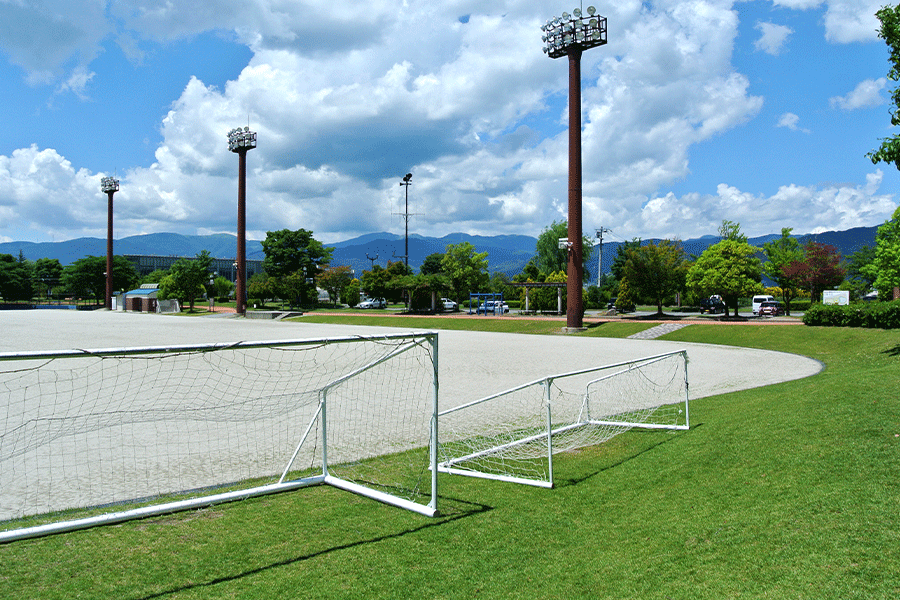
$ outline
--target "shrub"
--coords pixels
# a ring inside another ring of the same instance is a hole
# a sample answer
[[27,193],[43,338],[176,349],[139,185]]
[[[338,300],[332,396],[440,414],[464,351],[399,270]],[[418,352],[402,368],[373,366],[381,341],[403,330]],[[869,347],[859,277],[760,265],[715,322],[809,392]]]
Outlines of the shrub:
[[844,306],[815,304],[806,311],[803,318],[804,324],[812,326],[835,326],[891,329],[900,328],[900,300],[891,302],[855,303]]

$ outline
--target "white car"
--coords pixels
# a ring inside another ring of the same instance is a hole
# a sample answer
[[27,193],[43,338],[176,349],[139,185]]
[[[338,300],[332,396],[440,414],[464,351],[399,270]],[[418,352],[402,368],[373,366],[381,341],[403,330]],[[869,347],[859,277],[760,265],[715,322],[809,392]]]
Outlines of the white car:
[[449,311],[456,311],[458,308],[458,304],[454,301],[447,298],[441,298],[441,302],[444,310]]
[[490,313],[497,314],[509,313],[509,307],[505,302],[497,301],[491,301],[489,300],[480,305],[476,310],[476,314],[486,314]]
[[361,309],[378,308],[382,308],[382,309],[386,307],[386,302],[384,298],[377,298],[375,299],[368,299],[360,303],[357,307]]

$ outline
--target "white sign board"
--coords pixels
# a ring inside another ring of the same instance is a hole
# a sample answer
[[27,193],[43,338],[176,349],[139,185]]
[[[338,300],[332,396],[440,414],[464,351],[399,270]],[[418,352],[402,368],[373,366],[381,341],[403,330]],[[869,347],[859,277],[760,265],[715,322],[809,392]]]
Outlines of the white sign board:
[[833,290],[824,290],[822,293],[822,303],[826,305],[849,305],[850,301],[849,295],[849,291]]

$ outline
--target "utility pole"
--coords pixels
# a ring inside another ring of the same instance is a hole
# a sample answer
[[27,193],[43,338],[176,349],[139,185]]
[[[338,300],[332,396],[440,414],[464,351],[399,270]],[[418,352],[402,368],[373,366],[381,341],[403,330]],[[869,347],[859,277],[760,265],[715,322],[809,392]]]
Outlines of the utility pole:
[[600,279],[602,272],[602,257],[603,235],[605,233],[612,233],[611,229],[601,227],[596,230],[596,236],[599,240],[598,262],[597,281],[597,285],[600,286]]

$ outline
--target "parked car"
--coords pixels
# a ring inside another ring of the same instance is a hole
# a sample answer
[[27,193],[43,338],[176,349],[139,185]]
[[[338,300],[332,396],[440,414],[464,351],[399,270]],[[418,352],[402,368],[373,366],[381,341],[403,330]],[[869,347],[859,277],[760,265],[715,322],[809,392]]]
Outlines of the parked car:
[[775,298],[770,295],[755,295],[752,299],[752,311],[754,315],[758,315],[760,306],[764,302],[774,302]]
[[725,304],[719,297],[710,297],[700,301],[700,314],[710,314],[725,313],[727,309]]
[[758,311],[759,316],[781,316],[785,314],[784,308],[780,302],[776,301],[765,301],[760,304]]
[[449,311],[454,311],[458,310],[458,303],[447,298],[441,298],[441,302],[444,310]]
[[360,303],[357,308],[363,309],[378,308],[382,308],[382,309],[386,307],[386,300],[383,298],[376,298],[374,299],[368,299]]
[[501,314],[509,312],[509,307],[505,302],[497,301],[486,301],[476,308],[476,314],[486,314],[488,313]]

